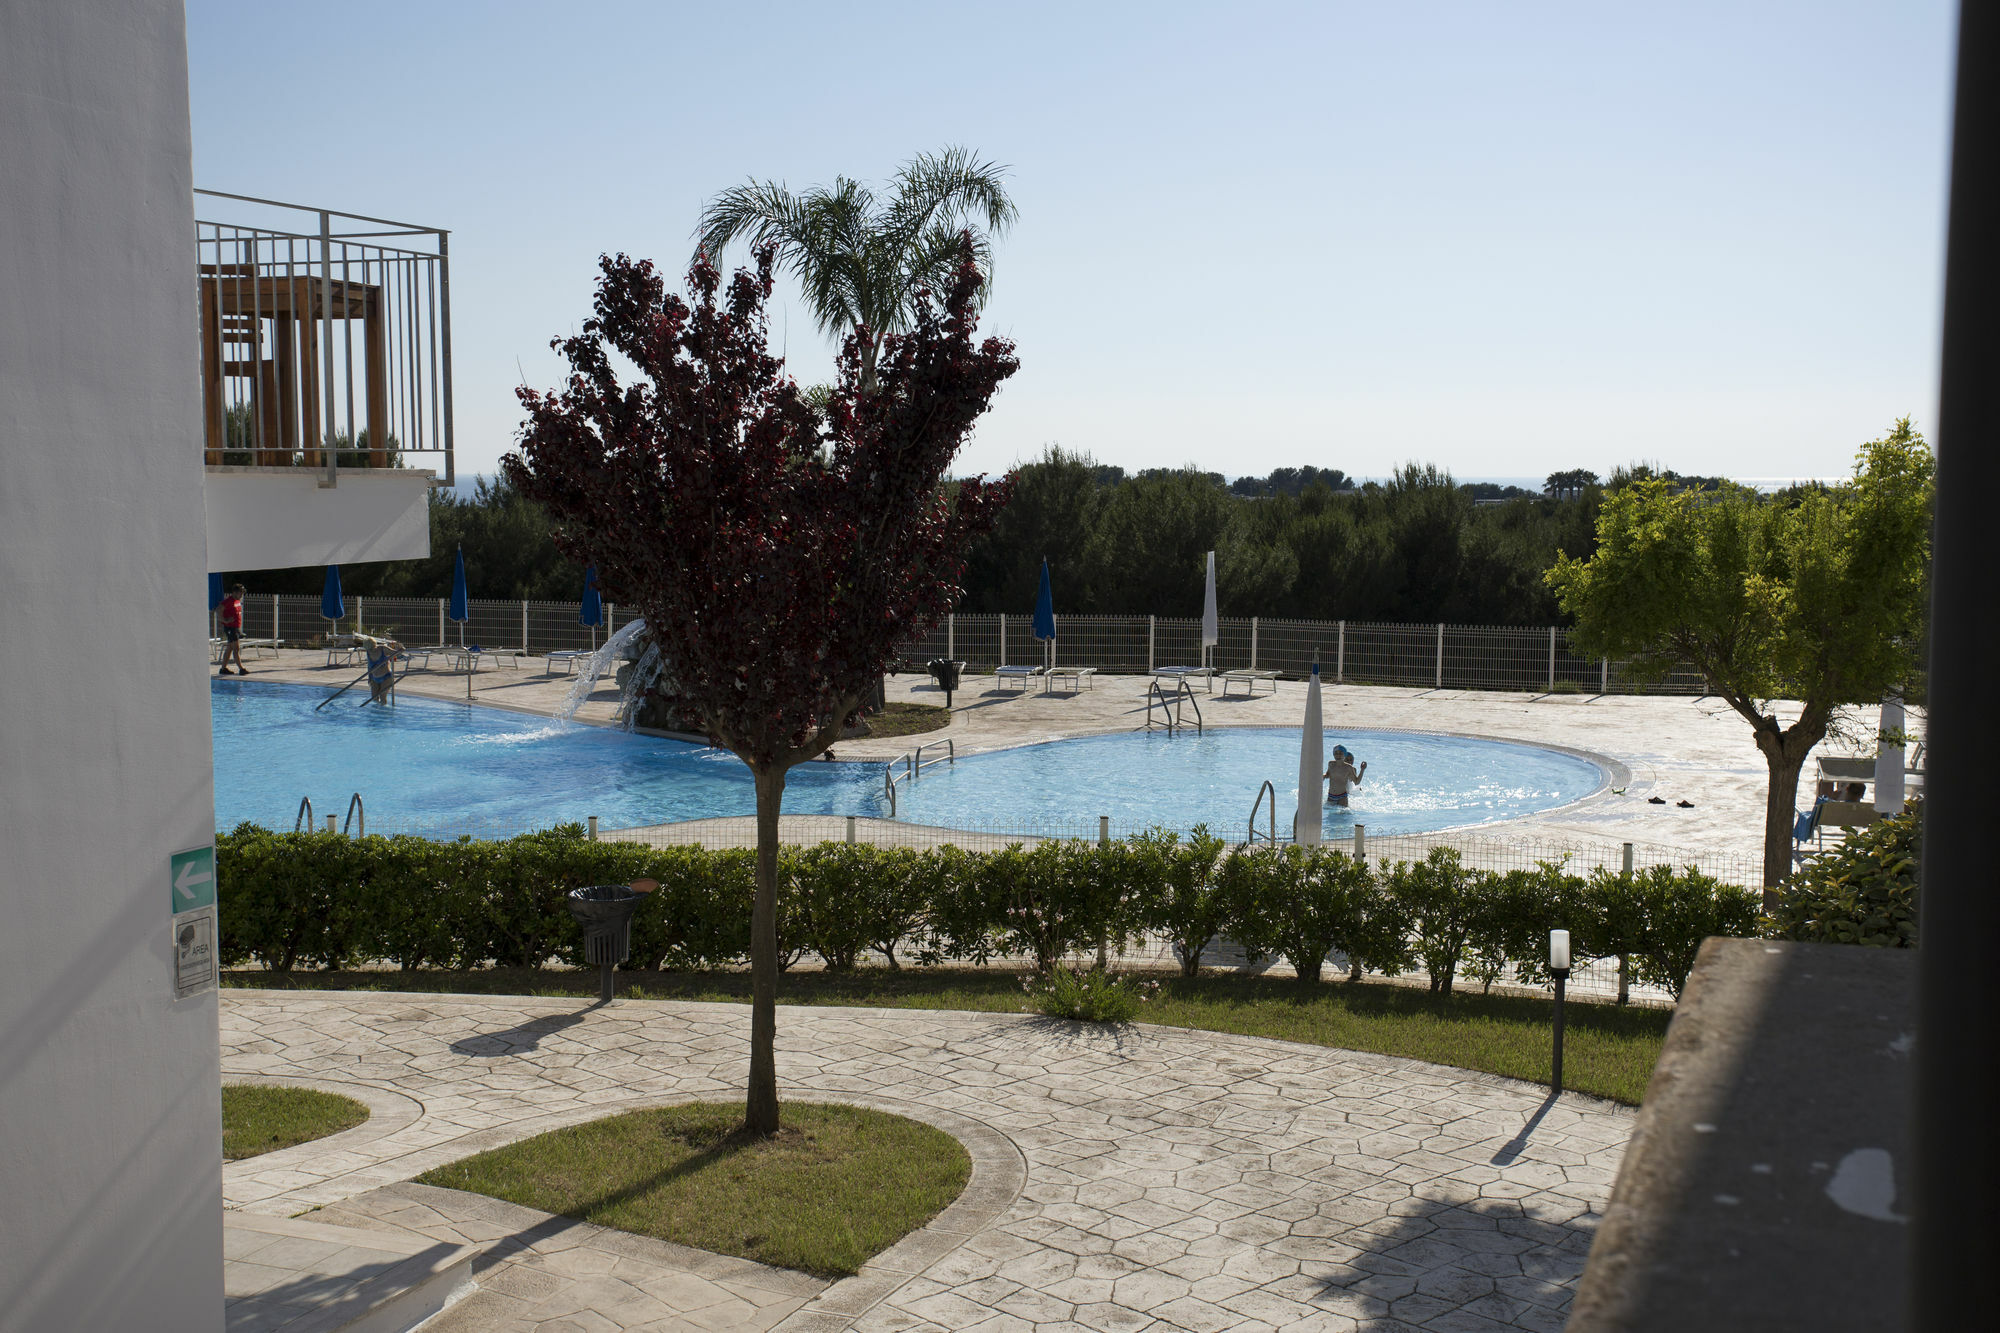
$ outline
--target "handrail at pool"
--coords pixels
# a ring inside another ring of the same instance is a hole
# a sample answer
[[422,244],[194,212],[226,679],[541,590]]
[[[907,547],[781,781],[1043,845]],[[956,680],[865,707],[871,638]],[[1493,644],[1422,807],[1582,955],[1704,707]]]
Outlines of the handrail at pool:
[[352,796],[343,828],[344,835],[351,828],[356,828],[358,835],[365,837],[365,810],[360,792],[356,791]]
[[951,738],[920,744],[908,759],[911,777],[919,776],[923,765],[923,754],[925,749],[943,746],[946,752],[944,762],[955,765],[955,744]]
[[1267,841],[1275,845],[1277,841],[1275,833],[1275,791],[1273,783],[1267,779],[1262,783],[1249,815],[1246,842],[1254,844],[1258,837],[1255,827],[1255,820],[1258,809],[1263,805],[1266,792],[1271,796],[1267,813],[1268,827]]
[[[1181,715],[1181,706],[1184,701],[1193,704],[1197,716],[1196,727],[1198,735],[1203,732],[1203,718],[1198,700],[1184,678],[1176,678],[1176,688],[1171,697],[1158,680],[1153,681],[1147,692],[1147,714],[1145,729],[1151,729],[1163,725],[1171,733],[1186,725]],[[1154,721],[1154,709],[1156,702],[1161,714],[1161,721]]]
[[302,798],[301,804],[295,823],[295,833],[302,830],[310,831],[313,823],[313,813],[309,796]]

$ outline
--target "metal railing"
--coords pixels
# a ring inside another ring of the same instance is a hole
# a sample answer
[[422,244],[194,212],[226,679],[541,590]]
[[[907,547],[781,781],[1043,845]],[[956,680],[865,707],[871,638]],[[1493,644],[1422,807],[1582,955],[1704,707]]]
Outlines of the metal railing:
[[[1282,621],[1254,617],[1221,620],[1216,670],[1265,669],[1303,680],[1318,649],[1325,683],[1587,695],[1702,695],[1706,689],[1698,672],[1679,671],[1658,682],[1637,681],[1619,660],[1580,656],[1570,649],[1570,631],[1561,627],[1495,627],[1343,621]],[[411,645],[465,642],[537,652],[595,647],[637,613],[607,602],[601,629],[580,625],[575,601],[469,600],[466,624],[450,623],[444,598],[348,597],[349,616],[336,628],[320,617],[318,596],[253,594],[245,602],[245,636],[303,641],[330,632],[350,632],[358,619],[369,632],[389,632]],[[1103,674],[1147,674],[1160,664],[1199,661],[1200,621],[1142,617],[1058,617],[1058,661],[1095,667]],[[1029,616],[956,615],[901,650],[903,660],[919,662],[951,652],[975,676],[999,664],[1000,621],[1007,620],[1009,643],[1032,642]]]
[[[1621,661],[1581,655],[1572,649],[1570,629],[1557,626],[1491,626],[1222,617],[1211,664],[1218,670],[1265,669],[1304,679],[1317,650],[1327,683],[1407,686],[1422,689],[1487,689],[1539,693],[1700,695],[1706,691],[1699,673],[1678,670],[1661,681],[1638,681]],[[1202,661],[1201,620],[1151,615],[1057,616],[1056,658],[1058,662],[1093,667],[1106,674],[1144,674],[1163,666]],[[958,614],[949,618],[902,652],[911,661],[944,655],[968,661],[974,673],[1006,659],[1004,646],[1032,642],[1030,615]]]
[[[1148,688],[1146,696],[1146,719],[1143,728],[1149,730],[1163,727],[1171,734],[1186,726],[1182,710],[1184,704],[1192,704],[1196,714],[1195,726],[1198,734],[1202,734],[1204,722],[1198,700],[1185,679],[1176,679],[1171,693],[1156,679]],[[1159,714],[1156,720],[1156,706]]]
[[1261,785],[1248,815],[1246,843],[1257,843],[1259,836],[1255,827],[1256,817],[1259,809],[1264,807],[1268,796],[1266,841],[1274,845],[1278,842],[1275,827],[1276,798],[1274,784],[1268,778]]
[[449,232],[435,228],[209,190],[197,190],[203,215],[196,223],[205,463],[211,466],[301,467],[322,469],[330,485],[344,466],[429,468],[448,486],[454,480]]

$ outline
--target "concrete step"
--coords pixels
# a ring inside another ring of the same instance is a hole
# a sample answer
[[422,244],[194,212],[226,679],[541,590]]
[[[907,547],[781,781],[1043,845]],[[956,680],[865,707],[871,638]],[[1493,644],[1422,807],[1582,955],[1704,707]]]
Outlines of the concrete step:
[[270,1217],[230,1210],[225,1212],[225,1263],[226,1327],[229,1333],[406,1333],[474,1290],[472,1267],[475,1247],[431,1241],[408,1232],[327,1224],[304,1218]]

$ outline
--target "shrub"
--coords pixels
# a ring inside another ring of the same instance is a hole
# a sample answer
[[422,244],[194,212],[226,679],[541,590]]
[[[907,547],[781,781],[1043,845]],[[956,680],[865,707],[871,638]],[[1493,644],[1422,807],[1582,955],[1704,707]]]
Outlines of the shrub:
[[1780,887],[1777,909],[1761,923],[1769,935],[1800,941],[1859,944],[1876,947],[1916,947],[1918,936],[1918,866],[1921,858],[1921,803],[1912,801],[1904,812],[1851,834],[1839,847],[1810,856]]
[[1223,929],[1228,917],[1229,903],[1217,880],[1225,843],[1198,825],[1185,842],[1175,832],[1156,830],[1141,835],[1132,842],[1130,873],[1140,908],[1138,924],[1172,944],[1180,957],[1182,976],[1197,977],[1202,954]]
[[988,856],[979,875],[987,887],[986,899],[1007,950],[1034,956],[1038,972],[1048,973],[1061,958],[1115,937],[1122,941],[1127,925],[1124,912],[1133,859],[1123,843],[1103,846],[1051,839],[1024,851],[1018,844]]
[[922,923],[924,877],[918,872],[917,853],[909,849],[884,850],[865,844],[830,842],[799,850],[791,864],[796,881],[793,906],[801,939],[834,971],[850,970],[860,954],[871,947],[882,953],[891,967],[898,966],[894,949]]
[[1024,978],[1023,986],[1036,1010],[1045,1016],[1102,1023],[1130,1022],[1141,1006],[1158,988],[1158,981],[1141,981],[1096,967],[1085,969],[1060,964],[1035,978]]
[[1290,846],[1255,849],[1239,848],[1224,861],[1220,875],[1230,910],[1228,933],[1254,960],[1273,955],[1285,957],[1303,984],[1317,983],[1327,954],[1336,949],[1355,954],[1380,953],[1371,936],[1372,877],[1367,865],[1329,848]]
[[1485,887],[1493,876],[1465,869],[1455,848],[1435,847],[1421,862],[1384,863],[1383,878],[1390,902],[1399,913],[1414,954],[1428,972],[1432,993],[1449,995],[1470,937],[1487,922]]
[[1724,885],[1690,867],[1678,872],[1670,867],[1657,866],[1636,874],[1644,913],[1644,924],[1633,961],[1640,980],[1665,987],[1678,1000],[1703,940],[1710,936],[1755,936],[1761,894]]

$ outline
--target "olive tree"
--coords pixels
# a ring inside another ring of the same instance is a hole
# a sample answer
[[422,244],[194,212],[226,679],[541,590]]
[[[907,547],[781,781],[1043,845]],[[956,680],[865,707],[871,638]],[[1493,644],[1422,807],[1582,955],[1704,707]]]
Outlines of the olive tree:
[[1929,449],[1905,417],[1886,436],[1861,448],[1851,482],[1763,499],[1743,488],[1675,493],[1664,478],[1640,478],[1607,496],[1598,516],[1598,550],[1587,560],[1562,555],[1545,576],[1564,610],[1576,618],[1575,643],[1584,654],[1628,658],[1635,674],[1658,676],[1683,663],[1702,674],[1708,690],[1746,719],[1769,769],[1764,850],[1767,909],[1776,904],[1770,889],[1787,875],[1799,777],[1806,754],[1829,734],[1843,705],[1872,703],[1914,681],[1925,636],[1930,522],[1934,466]]

